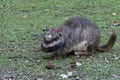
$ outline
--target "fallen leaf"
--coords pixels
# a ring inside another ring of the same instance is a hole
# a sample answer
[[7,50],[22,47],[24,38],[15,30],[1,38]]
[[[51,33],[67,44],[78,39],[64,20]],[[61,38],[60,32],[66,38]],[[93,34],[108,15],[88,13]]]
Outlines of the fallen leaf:
[[49,62],[46,64],[46,69],[52,69],[52,70],[56,69],[56,66],[53,64]]
[[10,78],[4,78],[6,79],[2,79],[5,80],[14,80]]
[[109,25],[112,26],[119,26],[120,24],[116,21],[110,21]]
[[113,74],[111,75],[115,78],[119,78],[119,76],[115,74]]
[[108,64],[109,64],[108,58],[107,60],[105,57],[105,63]]
[[77,76],[75,80],[81,80],[80,77]]
[[21,16],[21,17],[25,19],[29,16],[26,15]]
[[73,74],[70,70],[68,73],[68,76],[72,76]]
[[43,80],[40,78],[35,78],[35,80]]
[[120,59],[119,55],[118,57],[116,56],[113,58],[117,60],[118,59]]
[[112,14],[113,16],[117,15],[117,14],[113,12]]
[[82,63],[78,62],[76,62],[77,67],[78,66],[82,66]]
[[63,78],[63,79],[68,78],[68,75],[64,74],[59,75]]
[[15,76],[9,76],[11,77],[7,77],[2,80],[14,80]]
[[69,18],[66,18],[68,17],[64,18],[66,20]]

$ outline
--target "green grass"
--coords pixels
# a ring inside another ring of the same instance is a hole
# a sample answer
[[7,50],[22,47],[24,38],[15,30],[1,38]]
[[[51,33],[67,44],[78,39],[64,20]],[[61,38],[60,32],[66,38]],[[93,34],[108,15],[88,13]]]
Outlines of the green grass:
[[[120,24],[120,1],[118,0],[65,0],[0,0],[0,76],[1,80],[5,80],[5,78],[9,78],[13,76],[13,80],[34,80],[36,77],[41,76],[43,80],[63,80],[60,76],[61,74],[65,74],[70,66],[72,61],[73,62],[80,61],[83,65],[70,70],[72,71],[74,76],[71,78],[74,80],[76,75],[77,76],[81,76],[81,80],[120,80],[120,59],[116,59],[116,57],[120,57],[120,51],[119,53],[120,47],[120,26],[109,26],[110,22],[113,21],[118,21],[116,22]],[[81,56],[83,57],[70,56],[64,59],[49,59],[50,55],[48,55],[40,51],[40,43],[41,43],[39,39],[41,34],[43,33],[42,29],[43,29],[47,26],[51,27],[49,28],[55,27],[59,27],[59,25],[63,23],[66,18],[69,18],[74,16],[82,16],[88,18],[97,23],[101,31],[102,43],[100,44],[103,44],[108,38],[108,37],[112,32],[113,31],[117,32],[118,37],[115,46],[109,51],[101,53],[102,52],[97,52],[97,53],[90,56],[91,57],[87,57]],[[50,62],[61,68],[56,70],[46,70],[45,66],[47,62]],[[116,13],[116,16],[112,15],[112,13]]]

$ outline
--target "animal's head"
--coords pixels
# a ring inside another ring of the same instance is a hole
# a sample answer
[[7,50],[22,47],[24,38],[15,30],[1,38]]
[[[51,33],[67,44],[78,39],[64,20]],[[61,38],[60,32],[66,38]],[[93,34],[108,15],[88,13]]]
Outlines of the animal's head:
[[62,35],[62,27],[61,27],[57,29],[53,29],[49,30],[47,27],[44,31],[45,31],[44,37],[43,35],[43,38],[45,42],[46,43],[50,43],[54,41],[58,41],[56,40],[59,39]]
[[49,30],[47,27],[44,31],[45,31],[45,34],[43,36],[42,47],[43,51],[48,52],[53,52],[57,50],[61,47],[62,47],[62,46],[64,43],[64,39],[62,35],[62,27],[57,28],[59,29],[53,29]]

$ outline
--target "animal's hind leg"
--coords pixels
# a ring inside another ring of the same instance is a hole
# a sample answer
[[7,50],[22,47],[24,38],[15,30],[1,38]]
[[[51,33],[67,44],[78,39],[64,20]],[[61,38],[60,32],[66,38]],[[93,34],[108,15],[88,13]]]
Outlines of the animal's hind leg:
[[88,46],[87,47],[84,51],[77,51],[76,50],[75,55],[80,56],[84,55],[82,56],[88,56],[94,53],[95,53],[95,51],[94,47]]
[[[81,43],[83,44],[79,46],[83,46],[79,48],[81,48],[80,51],[75,51],[75,55],[79,56],[83,55],[84,56],[88,56],[92,54],[93,52],[94,54],[94,48],[91,46],[90,46],[88,42],[84,42],[86,43]],[[82,49],[82,50],[81,51],[81,49]]]

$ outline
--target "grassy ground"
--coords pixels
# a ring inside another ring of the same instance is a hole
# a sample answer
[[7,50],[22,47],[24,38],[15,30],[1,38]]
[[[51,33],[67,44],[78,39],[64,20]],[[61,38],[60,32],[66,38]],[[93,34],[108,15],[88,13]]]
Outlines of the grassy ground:
[[[71,67],[70,71],[72,71],[73,75],[70,79],[64,79],[67,80],[75,80],[76,77],[79,76],[81,80],[120,80],[120,51],[119,53],[120,47],[120,25],[116,26],[114,22],[119,23],[120,23],[120,1],[118,0],[0,0],[0,76],[1,80],[33,80],[38,77],[41,77],[41,79],[46,80],[63,80],[63,78],[59,75],[64,74],[66,74],[69,69],[67,69],[71,66],[71,62],[75,62],[78,61],[82,63],[82,66],[78,67],[75,67],[73,70]],[[40,51],[40,42],[39,38],[42,33],[42,29],[46,26],[53,27],[58,27],[64,20],[74,16],[82,16],[90,19],[96,22],[101,30],[102,44],[108,39],[108,37],[112,32],[113,31],[117,32],[118,36],[117,41],[114,47],[109,51],[103,53],[99,52],[96,53],[89,57],[87,57],[81,56],[83,57],[70,56],[64,59],[49,59],[50,55],[48,55]],[[45,66],[47,62],[50,62],[61,68],[56,70],[46,70]]]

